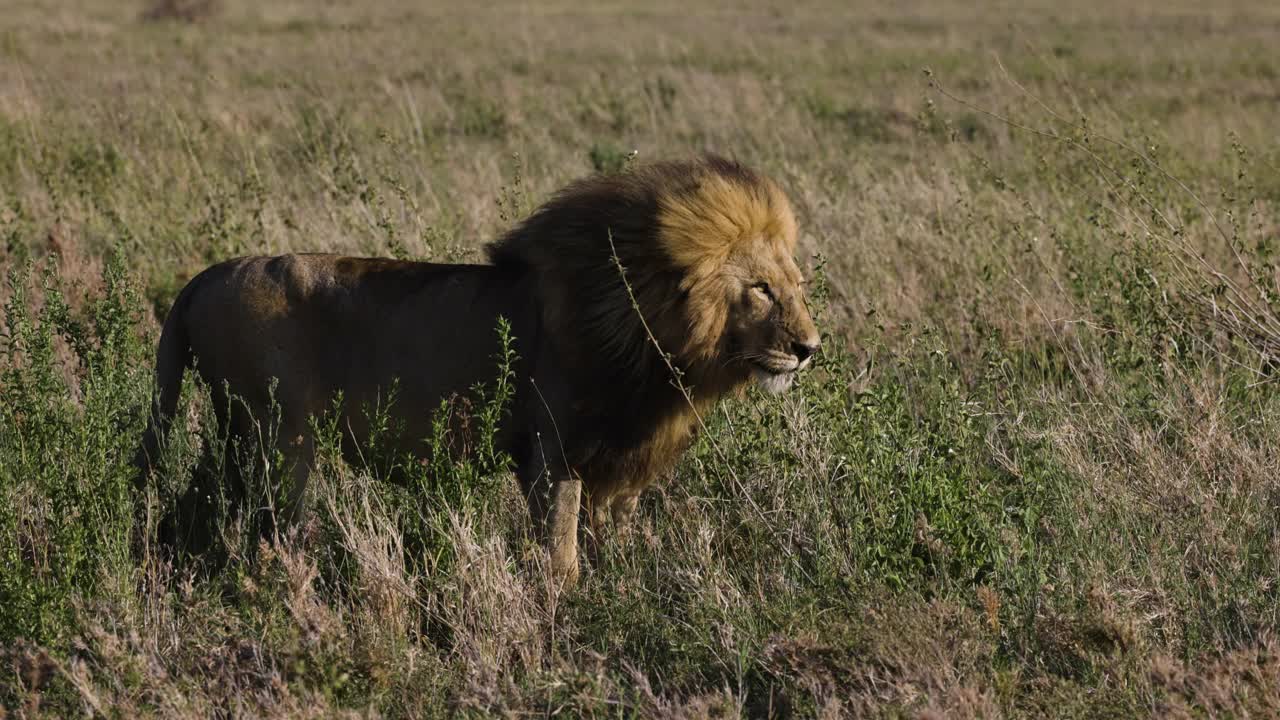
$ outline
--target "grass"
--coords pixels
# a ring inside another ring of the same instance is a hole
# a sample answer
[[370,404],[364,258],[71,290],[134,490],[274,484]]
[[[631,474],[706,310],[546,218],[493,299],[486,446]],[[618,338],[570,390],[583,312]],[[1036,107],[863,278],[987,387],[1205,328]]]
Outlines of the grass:
[[[0,716],[305,716],[568,715],[601,716],[1271,716],[1280,711],[1277,577],[1280,573],[1280,391],[1275,382],[1280,333],[1280,149],[1274,131],[1280,14],[1268,3],[1026,3],[1004,8],[749,4],[731,11],[682,4],[428,8],[395,1],[368,8],[302,3],[114,3],[80,0],[54,9],[17,4],[0,19],[0,302]],[[395,458],[346,464],[331,446],[318,470],[311,510],[297,532],[260,546],[244,518],[221,526],[220,558],[164,560],[143,540],[187,484],[218,479],[200,449],[216,441],[199,387],[192,387],[161,478],[139,495],[129,465],[147,408],[158,321],[183,283],[210,262],[240,253],[321,250],[463,262],[562,183],[588,172],[711,149],[734,155],[777,176],[795,202],[825,346],[816,368],[780,400],[755,394],[724,404],[675,473],[642,499],[636,532],[605,542],[574,593],[556,595],[526,534],[521,500],[492,452],[463,464],[432,457],[401,484],[382,482]]]

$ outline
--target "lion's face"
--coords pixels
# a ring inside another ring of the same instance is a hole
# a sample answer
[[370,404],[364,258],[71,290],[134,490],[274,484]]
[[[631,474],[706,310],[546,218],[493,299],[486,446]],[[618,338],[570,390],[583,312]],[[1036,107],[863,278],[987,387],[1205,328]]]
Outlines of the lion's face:
[[724,268],[723,287],[728,294],[729,310],[726,327],[729,362],[744,368],[769,392],[777,393],[789,388],[797,372],[808,367],[821,339],[805,303],[802,274],[782,244],[760,241],[747,251],[731,258]]

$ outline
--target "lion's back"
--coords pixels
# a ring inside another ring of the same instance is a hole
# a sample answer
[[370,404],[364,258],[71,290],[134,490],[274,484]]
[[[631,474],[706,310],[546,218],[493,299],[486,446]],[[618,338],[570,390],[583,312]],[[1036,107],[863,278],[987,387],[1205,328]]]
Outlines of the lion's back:
[[283,399],[312,413],[323,407],[339,389],[349,398],[374,397],[396,381],[411,401],[431,406],[454,391],[465,391],[477,380],[493,380],[488,366],[497,349],[497,317],[527,312],[518,277],[492,266],[436,264],[315,254],[236,258],[211,267],[192,280],[174,308],[189,331],[191,349],[202,377],[211,384],[229,383],[237,393],[257,397],[274,377]]

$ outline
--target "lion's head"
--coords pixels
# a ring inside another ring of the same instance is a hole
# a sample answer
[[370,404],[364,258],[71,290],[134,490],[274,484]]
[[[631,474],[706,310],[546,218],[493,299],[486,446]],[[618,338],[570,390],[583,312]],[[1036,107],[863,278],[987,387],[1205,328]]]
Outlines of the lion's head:
[[546,318],[559,326],[554,334],[574,338],[573,347],[564,350],[607,387],[633,389],[637,399],[660,393],[670,384],[670,372],[653,346],[655,340],[690,385],[707,399],[755,379],[773,393],[788,388],[796,372],[807,366],[820,340],[805,303],[802,276],[792,256],[796,245],[796,222],[786,197],[773,181],[735,162],[708,155],[696,161],[649,164],[617,174],[596,176],[570,185],[490,248],[490,257],[498,265],[522,265],[535,275]]
[[808,365],[819,344],[819,335],[805,303],[803,277],[792,256],[796,243],[796,224],[786,197],[773,182],[738,165],[710,157],[694,168],[692,185],[683,192],[669,194],[660,200],[659,237],[669,256],[684,270],[680,288],[688,294],[686,315],[690,329],[684,348],[686,356],[703,358],[705,362],[718,363],[727,370],[750,373],[767,391],[780,392],[790,386],[795,373]]

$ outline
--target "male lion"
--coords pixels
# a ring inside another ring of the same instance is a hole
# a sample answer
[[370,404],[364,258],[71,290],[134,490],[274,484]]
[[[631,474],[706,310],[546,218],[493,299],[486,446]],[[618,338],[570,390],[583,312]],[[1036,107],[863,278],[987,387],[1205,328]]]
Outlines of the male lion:
[[[497,445],[512,456],[535,525],[549,546],[553,573],[569,584],[577,577],[577,528],[580,508],[592,524],[626,521],[635,510],[639,493],[672,466],[691,440],[697,420],[717,399],[754,379],[774,393],[785,389],[818,349],[819,335],[804,303],[801,274],[792,258],[797,230],[787,198],[772,181],[731,160],[709,156],[694,161],[662,163],[574,182],[487,249],[491,265],[451,265],[319,255],[239,258],[206,269],[183,288],[164,324],[157,357],[158,397],[139,460],[145,474],[176,408],[183,371],[193,364],[214,393],[219,424],[233,436],[253,433],[253,418],[268,418],[274,377],[281,451],[292,465],[295,489],[302,489],[314,454],[308,418],[331,410],[340,391],[339,426],[354,449],[371,431],[364,411],[397,382],[398,399],[391,411],[404,426],[405,450],[423,452],[434,409],[445,399],[497,377],[498,318],[509,321],[516,354],[514,399],[498,431]],[[285,514],[296,514],[302,496],[296,495]],[[224,387],[244,402],[227,403]]]

